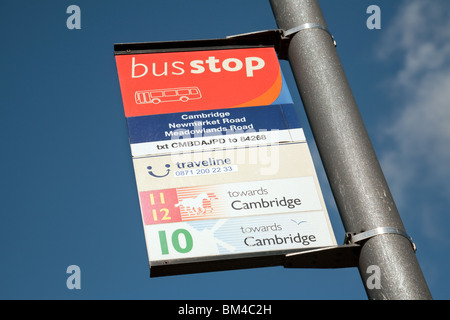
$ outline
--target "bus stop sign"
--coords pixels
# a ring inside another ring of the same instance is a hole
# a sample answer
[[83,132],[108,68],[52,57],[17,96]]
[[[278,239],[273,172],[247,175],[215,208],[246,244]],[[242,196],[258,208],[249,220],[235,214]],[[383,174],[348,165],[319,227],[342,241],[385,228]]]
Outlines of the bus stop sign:
[[269,44],[243,43],[225,39],[173,43],[121,44],[115,47],[116,61],[124,108],[151,272],[151,276],[279,265],[283,256],[315,248],[335,246],[336,242],[306,140],[294,105],[280,67],[275,47]]

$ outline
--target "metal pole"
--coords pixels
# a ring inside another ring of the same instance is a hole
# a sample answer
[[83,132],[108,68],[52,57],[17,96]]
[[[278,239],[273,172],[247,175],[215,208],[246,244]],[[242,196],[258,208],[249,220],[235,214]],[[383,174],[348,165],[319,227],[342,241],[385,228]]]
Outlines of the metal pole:
[[[358,234],[383,227],[405,230],[372,145],[345,75],[322,13],[317,0],[270,0],[273,12],[280,29],[294,32],[288,50],[288,57],[306,113],[346,231]],[[410,241],[400,233],[382,233],[364,240],[361,245],[358,268],[369,299],[433,299],[417,260]],[[379,287],[373,285],[377,269],[379,273]]]

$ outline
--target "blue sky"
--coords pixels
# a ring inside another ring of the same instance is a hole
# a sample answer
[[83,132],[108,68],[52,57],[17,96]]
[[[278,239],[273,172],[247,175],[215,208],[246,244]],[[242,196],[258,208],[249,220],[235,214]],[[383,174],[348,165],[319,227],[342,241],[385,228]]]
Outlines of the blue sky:
[[[357,268],[329,270],[285,269],[278,267],[156,278],[149,278],[148,261],[113,49],[113,43],[163,41],[217,38],[254,31],[277,28],[269,3],[261,0],[193,1],[170,0],[158,1],[21,1],[3,0],[0,4],[0,33],[2,44],[0,55],[0,109],[1,161],[0,198],[2,205],[0,216],[0,299],[367,299]],[[449,299],[450,239],[448,235],[450,182],[450,126],[450,4],[445,0],[414,0],[404,1],[370,0],[322,0],[320,3],[329,27],[337,42],[337,49],[357,102],[407,230],[418,247],[417,255],[434,299]],[[288,63],[282,62],[283,71],[300,114],[312,152],[338,243],[343,243],[344,231],[327,182]],[[81,8],[81,30],[68,30],[66,8],[73,3]],[[368,30],[366,8],[373,3],[381,8],[381,30]],[[81,270],[81,290],[68,290],[66,268],[77,264]]]

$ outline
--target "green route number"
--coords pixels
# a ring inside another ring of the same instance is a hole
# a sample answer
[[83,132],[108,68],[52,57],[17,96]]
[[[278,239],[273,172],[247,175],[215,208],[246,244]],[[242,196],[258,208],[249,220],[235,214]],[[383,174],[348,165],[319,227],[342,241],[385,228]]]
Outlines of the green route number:
[[[176,229],[172,234],[171,238],[171,242],[173,249],[180,253],[187,253],[191,251],[193,247],[193,241],[192,236],[188,230],[184,229]],[[169,247],[167,239],[166,231],[159,231],[159,236],[161,248],[161,254],[165,255],[169,254]],[[183,246],[180,242],[181,237],[184,237]]]

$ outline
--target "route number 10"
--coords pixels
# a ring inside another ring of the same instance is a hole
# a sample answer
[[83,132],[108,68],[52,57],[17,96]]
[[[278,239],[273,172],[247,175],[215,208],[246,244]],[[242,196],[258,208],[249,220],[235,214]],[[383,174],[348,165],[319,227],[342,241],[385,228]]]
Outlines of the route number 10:
[[[188,230],[184,229],[176,229],[172,234],[170,243],[171,243],[173,249],[180,253],[187,253],[191,251],[193,247],[193,240],[192,236]],[[165,230],[158,232],[161,248],[161,254],[165,255],[169,254],[169,244],[167,239],[167,235]]]

